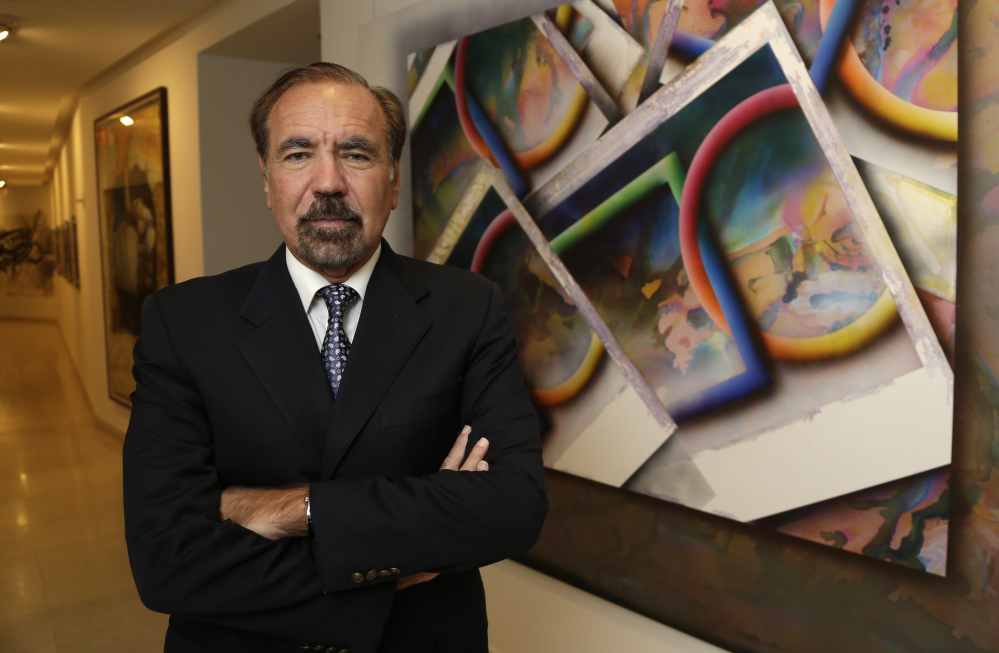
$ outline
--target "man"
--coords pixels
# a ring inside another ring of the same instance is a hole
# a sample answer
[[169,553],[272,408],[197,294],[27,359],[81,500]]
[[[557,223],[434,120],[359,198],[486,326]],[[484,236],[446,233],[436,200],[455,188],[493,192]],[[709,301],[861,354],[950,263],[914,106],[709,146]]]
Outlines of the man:
[[[143,330],[134,350],[136,389],[124,450],[126,536],[136,585],[147,607],[171,614],[165,651],[250,653],[306,650],[340,652],[487,651],[484,597],[477,568],[527,548],[535,542],[546,510],[537,422],[522,382],[498,287],[479,276],[398,256],[380,237],[399,192],[399,159],[407,127],[398,98],[341,66],[322,63],[286,72],[258,101],[251,116],[267,199],[285,243],[269,261],[166,288],[148,299],[142,311]],[[468,424],[476,435],[467,456]]]

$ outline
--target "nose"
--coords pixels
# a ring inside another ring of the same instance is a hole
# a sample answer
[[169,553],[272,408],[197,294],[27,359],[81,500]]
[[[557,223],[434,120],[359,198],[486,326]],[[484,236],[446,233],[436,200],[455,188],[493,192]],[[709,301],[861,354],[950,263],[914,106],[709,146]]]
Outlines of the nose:
[[318,155],[312,189],[314,194],[331,195],[344,195],[347,189],[343,173],[335,156],[325,152]]

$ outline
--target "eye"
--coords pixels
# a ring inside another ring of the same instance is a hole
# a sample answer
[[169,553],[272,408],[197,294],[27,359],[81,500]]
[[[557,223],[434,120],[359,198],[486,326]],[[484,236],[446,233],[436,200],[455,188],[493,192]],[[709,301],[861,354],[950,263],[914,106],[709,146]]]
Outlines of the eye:
[[290,154],[286,157],[288,161],[289,160],[297,162],[304,161],[308,156],[308,154],[304,152],[295,152]]

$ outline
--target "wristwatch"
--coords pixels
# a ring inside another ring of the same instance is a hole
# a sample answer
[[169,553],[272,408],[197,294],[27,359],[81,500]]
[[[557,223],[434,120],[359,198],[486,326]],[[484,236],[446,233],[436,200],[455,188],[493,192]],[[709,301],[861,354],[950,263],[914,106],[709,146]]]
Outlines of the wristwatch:
[[309,539],[314,539],[314,535],[313,522],[311,514],[311,506],[310,499],[307,494],[304,499],[306,508],[305,518],[308,534]]

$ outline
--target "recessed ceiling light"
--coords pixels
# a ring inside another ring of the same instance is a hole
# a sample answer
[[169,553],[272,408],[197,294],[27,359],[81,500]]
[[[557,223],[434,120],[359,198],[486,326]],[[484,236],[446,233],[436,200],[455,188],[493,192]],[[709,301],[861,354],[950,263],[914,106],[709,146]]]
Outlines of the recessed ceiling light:
[[4,14],[0,14],[0,43],[5,42],[8,38],[19,25],[19,19],[15,16]]
[[123,116],[119,119],[122,124],[126,126],[131,126],[134,122],[134,120],[130,117],[126,115],[127,116]]
[[0,189],[4,188],[6,185],[6,181],[4,180],[0,180]]

